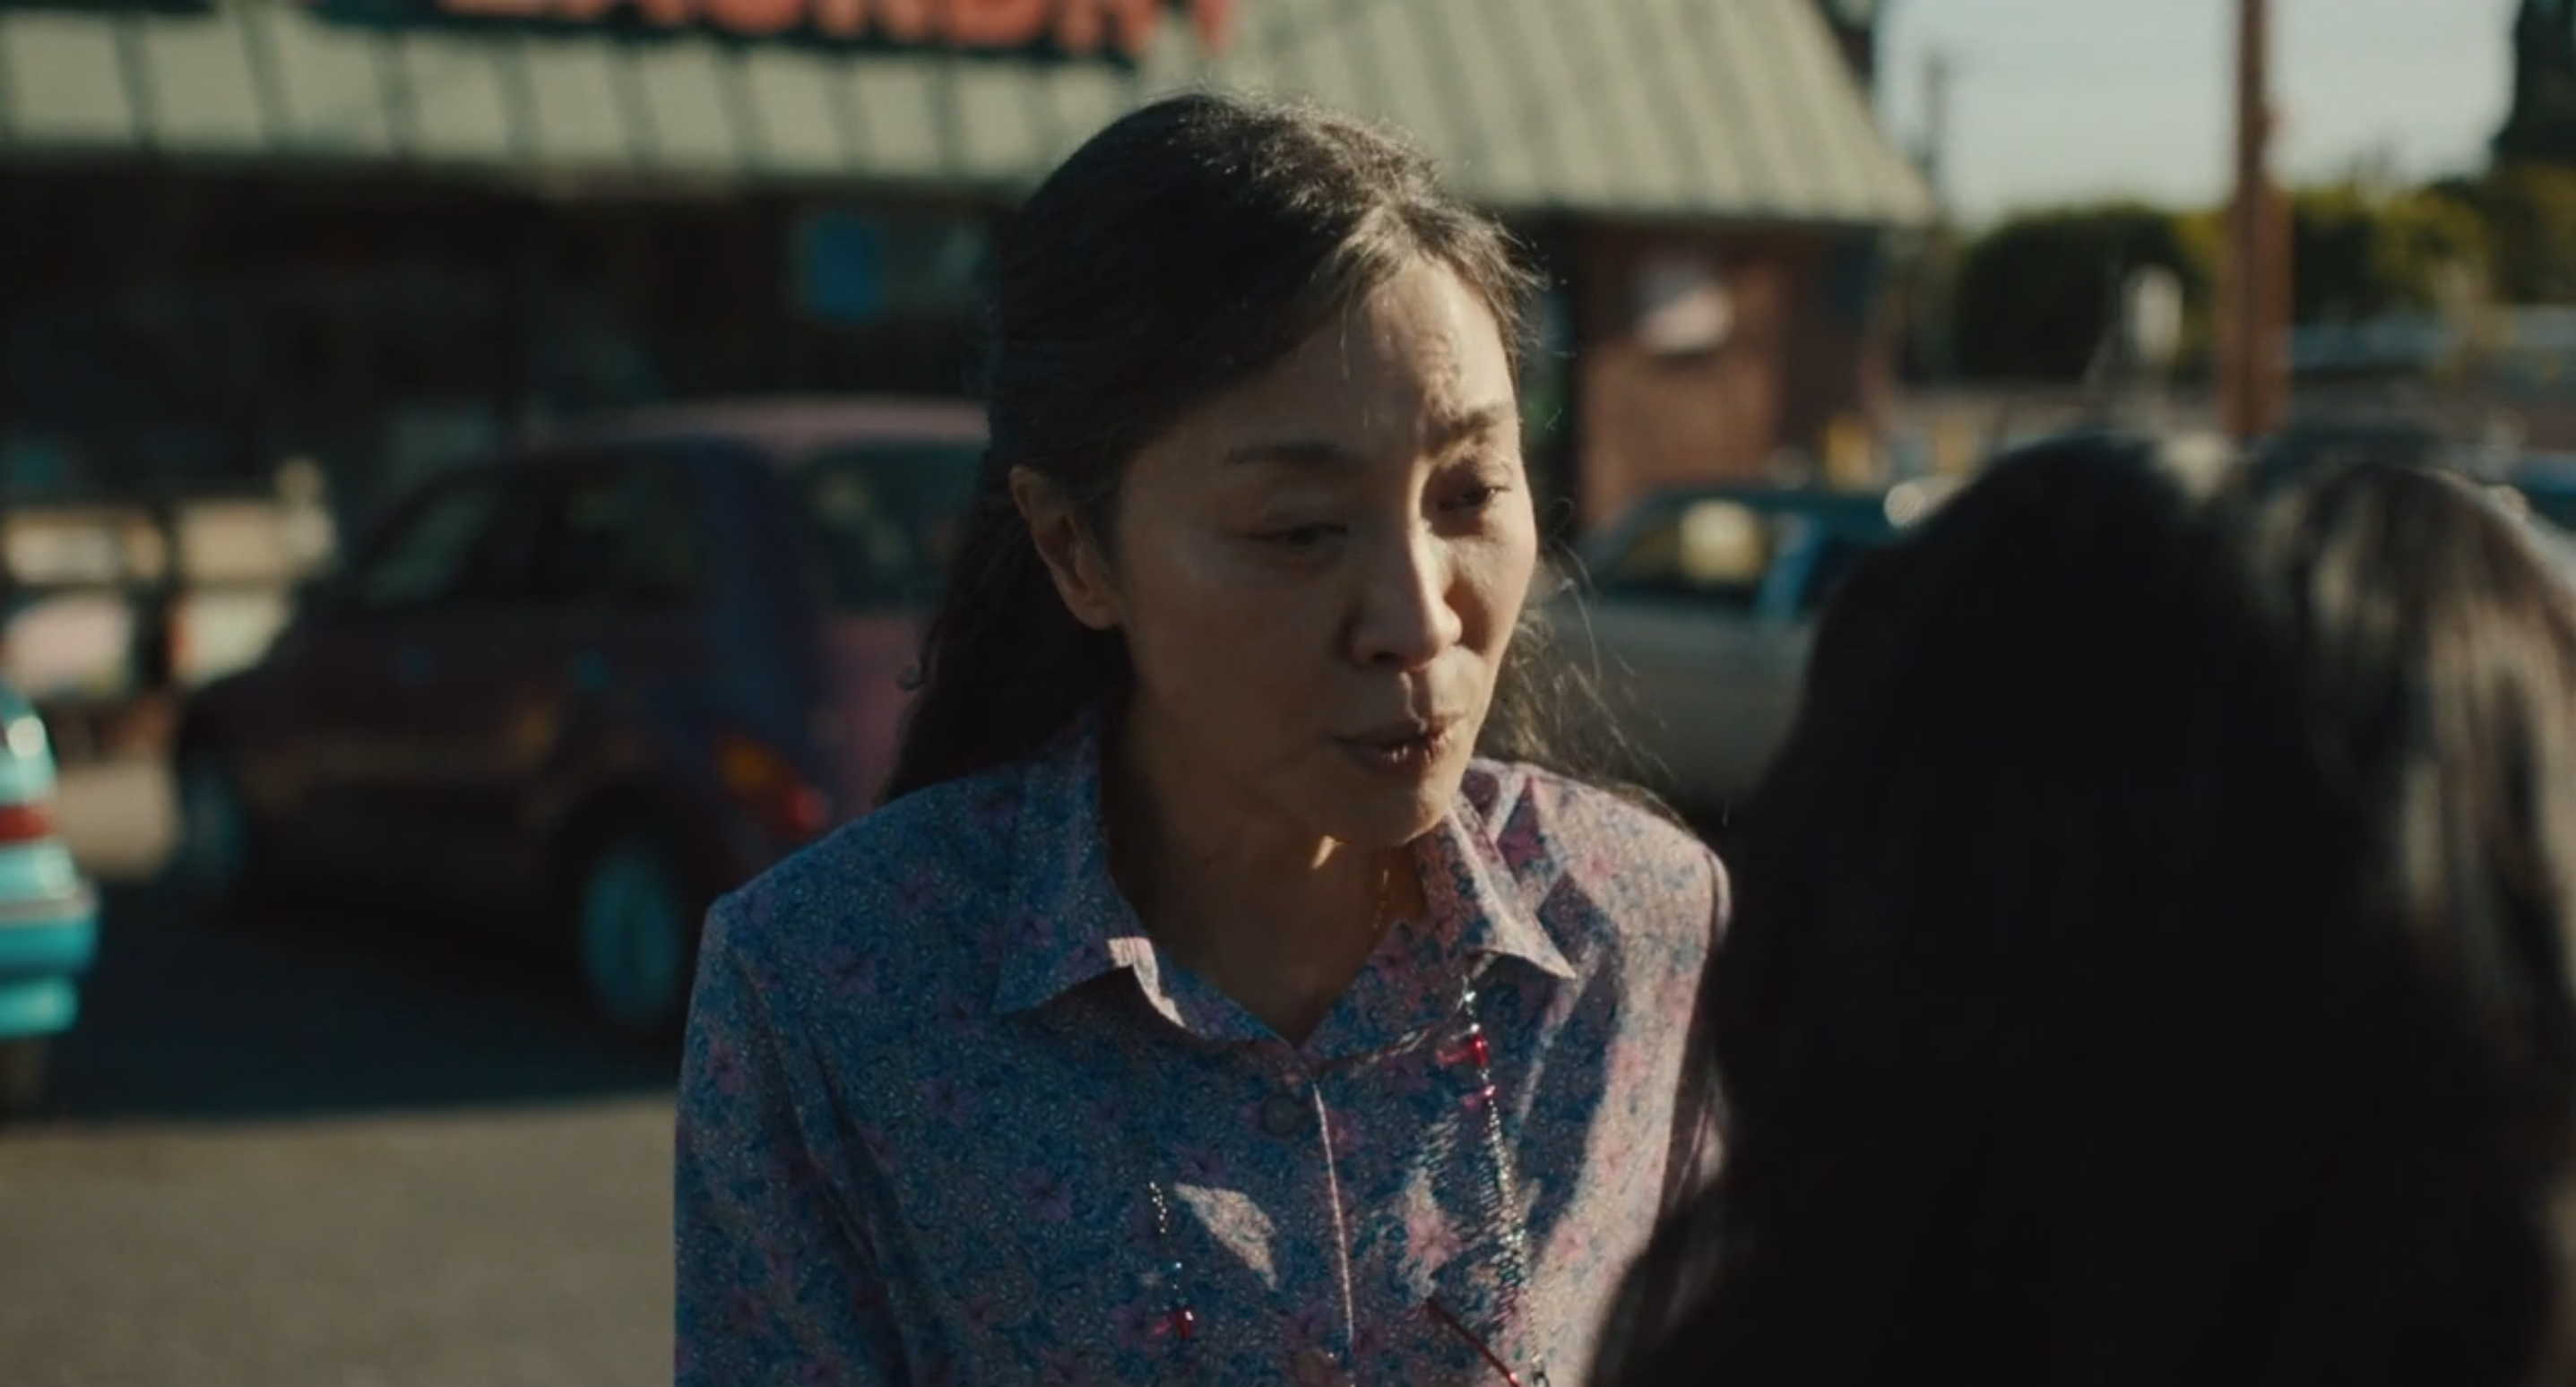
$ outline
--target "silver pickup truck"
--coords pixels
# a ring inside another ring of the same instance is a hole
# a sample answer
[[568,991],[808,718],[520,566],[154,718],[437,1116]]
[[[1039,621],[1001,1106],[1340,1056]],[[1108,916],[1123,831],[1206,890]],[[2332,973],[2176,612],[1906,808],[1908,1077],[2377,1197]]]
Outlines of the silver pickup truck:
[[1638,753],[1646,784],[1694,819],[1716,824],[1751,789],[1780,746],[1795,716],[1815,618],[1840,579],[1869,551],[1894,539],[1935,508],[1945,488],[1927,479],[1868,494],[1742,485],[1704,487],[1653,495],[1582,547],[1579,581],[1547,612],[1561,652],[1597,664],[1606,709],[1623,741]]

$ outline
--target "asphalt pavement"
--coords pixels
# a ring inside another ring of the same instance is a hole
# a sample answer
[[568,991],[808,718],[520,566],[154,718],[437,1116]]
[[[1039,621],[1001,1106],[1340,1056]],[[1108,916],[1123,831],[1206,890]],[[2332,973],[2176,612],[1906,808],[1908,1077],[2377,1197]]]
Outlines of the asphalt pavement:
[[560,962],[447,912],[341,896],[221,928],[189,916],[154,881],[171,836],[167,783],[148,762],[67,771],[61,810],[76,851],[106,887],[102,951],[78,1027],[59,1047],[50,1108],[0,1133],[0,1384],[109,1385],[604,1384],[668,1380],[669,1144],[674,1049],[615,1037],[587,1017]]

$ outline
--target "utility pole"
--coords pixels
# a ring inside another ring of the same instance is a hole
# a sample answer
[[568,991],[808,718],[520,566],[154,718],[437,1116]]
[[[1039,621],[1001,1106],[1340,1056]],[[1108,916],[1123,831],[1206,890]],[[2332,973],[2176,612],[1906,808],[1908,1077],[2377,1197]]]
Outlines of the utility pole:
[[1913,268],[1912,309],[1913,350],[1920,368],[1932,383],[1949,384],[1954,372],[1955,301],[1958,251],[1950,219],[1951,201],[1946,176],[1950,146],[1951,87],[1957,69],[1953,54],[1937,47],[1924,55],[1922,123],[1914,158],[1934,203],[1935,224]]
[[2269,176],[2268,155],[2275,124],[2269,93],[2269,0],[2238,0],[2238,27],[2234,198],[2227,221],[2227,245],[2217,358],[2223,425],[2240,442],[2266,435],[2280,425],[2287,399],[2286,332],[2290,301],[2289,225],[2286,203]]
[[1923,78],[1923,124],[1917,161],[1937,203],[1947,208],[1947,190],[1944,183],[1949,142],[1951,84],[1954,74],[1954,60],[1948,51],[1935,49],[1926,54]]

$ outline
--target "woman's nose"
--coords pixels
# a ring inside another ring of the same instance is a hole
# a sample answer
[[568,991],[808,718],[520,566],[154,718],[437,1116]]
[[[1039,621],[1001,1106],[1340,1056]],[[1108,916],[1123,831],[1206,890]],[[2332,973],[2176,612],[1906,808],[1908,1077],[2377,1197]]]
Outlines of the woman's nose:
[[1448,545],[1417,523],[1392,536],[1362,568],[1351,636],[1354,660],[1363,665],[1412,669],[1426,665],[1463,638],[1463,618],[1452,602],[1457,568]]

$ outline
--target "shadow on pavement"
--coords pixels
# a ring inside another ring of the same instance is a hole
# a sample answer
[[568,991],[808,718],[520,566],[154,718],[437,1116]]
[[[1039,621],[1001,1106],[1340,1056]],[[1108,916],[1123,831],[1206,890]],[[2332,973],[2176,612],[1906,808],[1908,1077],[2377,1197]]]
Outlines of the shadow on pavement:
[[57,1043],[48,1118],[81,1120],[309,1115],[422,1107],[479,1106],[669,1092],[676,1072],[677,1044],[639,1042],[614,1034],[587,1014],[567,969],[454,918],[328,902],[271,912],[255,923],[209,925],[191,918],[155,883],[135,880],[106,883],[99,961],[84,987],[81,1021]]

